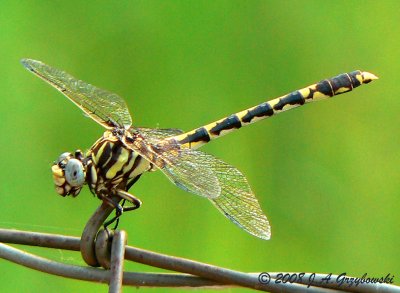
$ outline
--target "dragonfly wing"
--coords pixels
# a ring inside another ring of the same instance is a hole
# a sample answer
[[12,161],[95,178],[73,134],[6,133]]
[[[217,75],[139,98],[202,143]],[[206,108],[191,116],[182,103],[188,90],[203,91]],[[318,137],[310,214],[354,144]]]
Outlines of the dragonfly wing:
[[161,154],[167,163],[162,167],[160,169],[175,185],[184,190],[195,194],[209,198],[217,198],[221,193],[221,187],[216,172],[206,163],[210,156],[206,153],[189,149],[180,149],[177,155],[173,153]]
[[131,126],[132,122],[131,117],[126,104],[122,98],[115,94],[102,89],[101,89],[77,79],[65,72],[47,65],[39,61],[28,59],[20,60],[26,68],[50,84],[62,93],[86,113],[87,115],[107,129],[111,129],[115,127],[121,127],[127,129]]
[[178,161],[172,164],[168,164],[161,170],[179,187],[183,189],[209,198],[214,205],[231,221],[249,233],[257,237],[264,239],[269,239],[271,234],[269,221],[262,210],[244,175],[236,168],[209,154],[196,150],[185,148],[179,153]]
[[161,140],[178,135],[184,133],[184,131],[179,129],[173,128],[169,128],[165,129],[161,128],[152,128],[137,127],[133,128],[134,133],[135,131],[139,132],[145,139],[151,143],[155,144]]
[[[133,132],[139,132],[146,142],[141,144],[141,147],[133,146],[134,149],[160,169],[175,185],[184,190],[195,194],[209,198],[214,198],[219,196],[221,191],[218,180],[215,173],[207,165],[203,163],[207,161],[209,155],[205,153],[188,149],[175,148],[173,143],[169,144],[165,139],[183,133],[183,131],[178,129],[162,129],[140,128],[132,128]],[[160,149],[160,152],[154,152],[155,149]]]
[[[218,180],[218,183],[221,189],[220,195],[214,198],[210,198],[211,202],[231,221],[249,233],[257,237],[264,239],[269,239],[271,234],[269,221],[262,210],[244,175],[236,168],[209,154],[205,154],[206,159],[201,162],[205,164],[207,169],[212,170]],[[200,153],[200,151],[196,151],[196,153]]]
[[[170,140],[158,141],[155,140],[144,143],[147,147],[151,147],[153,151],[141,151],[144,157],[160,169],[175,185],[184,190],[210,199],[215,206],[229,219],[234,223],[249,233],[257,237],[264,239],[269,239],[271,234],[269,223],[249,185],[243,174],[236,168],[209,154],[200,151],[187,148],[179,148],[179,146],[169,145]],[[135,150],[143,150],[141,147],[135,146]],[[156,163],[161,160],[162,164]]]
[[[200,152],[192,151],[188,149],[179,149],[173,148],[169,151],[165,151],[169,147],[158,147],[162,150],[161,155],[155,153],[152,149],[152,145],[156,150],[159,143],[163,144],[164,139],[183,133],[183,131],[178,129],[163,129],[141,128],[132,128],[132,132],[139,132],[146,142],[140,147],[132,147],[144,157],[160,169],[175,185],[184,190],[195,194],[209,198],[213,198],[219,196],[221,191],[217,177],[212,170],[202,163],[207,159],[203,157],[208,154]],[[158,162],[156,162],[155,158],[158,158]],[[161,160],[161,166],[158,165]]]
[[183,190],[202,196],[209,198],[214,198],[219,196],[221,191],[218,180],[212,169],[203,163],[206,159],[207,154],[189,149],[183,149],[174,141],[168,140],[163,138],[176,135],[181,130],[171,129],[160,129],[132,128],[128,131],[137,138],[130,142],[124,141],[126,147],[131,149],[137,152],[154,166],[159,169],[175,184]]

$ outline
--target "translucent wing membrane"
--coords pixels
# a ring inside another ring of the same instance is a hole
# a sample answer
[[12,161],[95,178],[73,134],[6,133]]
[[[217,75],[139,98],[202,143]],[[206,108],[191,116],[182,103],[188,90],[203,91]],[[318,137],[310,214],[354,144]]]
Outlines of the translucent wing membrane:
[[175,184],[180,188],[186,191],[209,198],[215,198],[221,195],[221,187],[216,173],[210,167],[207,163],[208,160],[211,156],[205,153],[188,149],[181,149],[178,153],[178,155],[174,153],[164,153],[161,155],[168,163],[163,167],[159,169]]
[[[147,136],[148,140],[143,144],[160,150],[158,153],[153,150],[141,151],[141,155],[157,166],[175,185],[184,190],[210,199],[218,209],[229,219],[234,223],[251,234],[263,239],[270,239],[270,225],[247,181],[243,174],[234,167],[224,162],[209,154],[200,151],[187,148],[180,148],[180,145],[173,145],[173,140],[157,141],[157,137],[154,137],[153,131],[149,131],[152,136]],[[171,143],[170,147],[165,143]],[[137,150],[142,148],[134,147]]]
[[[176,148],[177,145],[170,144],[169,141],[162,141],[183,132],[178,129],[161,129],[139,128],[134,128],[133,131],[139,133],[146,141],[139,146],[131,145],[131,147],[156,166],[176,185],[180,188],[186,191],[209,198],[214,198],[220,195],[221,190],[215,173],[206,165],[202,163],[208,159],[206,153],[185,149]],[[154,149],[160,149],[156,153]]]
[[[176,163],[168,164],[161,169],[167,177],[173,181],[177,186],[187,191],[209,198],[220,211],[231,221],[251,234],[264,239],[270,239],[270,225],[248,183],[245,177],[239,170],[232,166],[209,154],[199,151],[185,148],[180,150]],[[171,160],[171,154],[161,154]]]
[[207,163],[216,174],[221,188],[221,195],[216,198],[210,199],[219,210],[229,219],[234,223],[251,234],[263,239],[269,239],[271,234],[269,221],[263,212],[245,177],[238,169],[210,155],[210,157]]
[[134,128],[133,131],[138,133],[142,136],[143,140],[135,140],[132,144],[126,143],[128,147],[140,153],[140,155],[156,166],[159,169],[177,186],[186,191],[209,198],[213,198],[219,196],[221,191],[218,180],[215,173],[204,163],[207,159],[208,154],[188,149],[182,149],[173,141],[165,139],[175,135],[181,130],[173,129],[158,129]]
[[131,117],[125,102],[122,98],[115,94],[98,88],[83,81],[75,79],[74,77],[67,73],[58,69],[49,66],[39,61],[28,59],[23,59],[21,62],[25,67],[53,86],[61,92],[80,108],[89,116],[97,122],[106,128],[109,129],[116,127],[121,127],[128,129],[132,123]]
[[173,136],[178,135],[183,133],[183,131],[179,129],[171,128],[164,129],[160,128],[150,128],[136,127],[132,130],[138,132],[148,141],[152,143],[156,143],[163,139],[165,139]]

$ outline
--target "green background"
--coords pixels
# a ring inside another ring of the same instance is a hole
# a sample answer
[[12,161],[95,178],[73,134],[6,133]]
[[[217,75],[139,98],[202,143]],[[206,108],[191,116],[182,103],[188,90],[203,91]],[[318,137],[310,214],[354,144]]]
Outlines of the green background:
[[[275,97],[343,72],[359,69],[370,71],[381,77],[378,81],[336,98],[297,109],[251,126],[213,142],[202,149],[235,166],[246,175],[272,225],[272,240],[261,241],[232,225],[205,199],[188,194],[171,184],[161,172],[147,174],[130,190],[144,202],[140,210],[124,215],[120,227],[127,231],[130,245],[247,272],[268,271],[297,271],[376,276],[395,275],[394,281],[400,285],[399,186],[399,104],[400,1],[234,1],[2,1],[0,5],[0,86],[1,92],[0,227],[79,236],[88,218],[100,203],[86,188],[77,198],[62,198],[55,193],[50,172],[51,163],[61,152],[89,148],[104,131],[99,125],[84,117],[80,110],[56,91],[26,71],[19,63],[20,58],[29,57],[63,69],[86,81],[119,94],[128,102],[135,126],[174,127],[189,130]],[[106,292],[106,285],[77,281],[48,275],[2,260],[0,266],[1,292]],[[79,253],[24,247],[28,251],[62,262],[83,266]],[[153,271],[155,269],[137,264],[126,264],[130,271]],[[135,292],[136,288],[125,288],[125,292]]]

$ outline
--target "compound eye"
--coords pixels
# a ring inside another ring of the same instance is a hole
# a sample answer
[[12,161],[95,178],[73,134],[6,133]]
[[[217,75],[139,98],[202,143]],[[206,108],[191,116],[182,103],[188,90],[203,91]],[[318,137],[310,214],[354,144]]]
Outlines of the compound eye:
[[82,186],[85,180],[85,176],[84,174],[82,162],[76,159],[69,159],[65,167],[65,178],[68,183],[73,187],[78,187]]
[[71,156],[71,153],[67,152],[65,152],[61,154],[58,158],[55,163],[58,164],[59,164],[68,157]]

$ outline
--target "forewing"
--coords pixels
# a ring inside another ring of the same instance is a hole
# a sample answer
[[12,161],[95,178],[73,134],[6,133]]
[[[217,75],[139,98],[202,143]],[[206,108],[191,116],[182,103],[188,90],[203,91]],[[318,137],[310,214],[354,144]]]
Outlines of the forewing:
[[138,132],[148,141],[153,144],[157,143],[161,140],[181,134],[183,133],[183,131],[179,129],[173,128],[152,128],[136,127],[138,128],[133,128],[133,131],[137,131]]
[[20,62],[28,69],[57,89],[62,93],[80,108],[89,116],[94,120],[106,128],[111,129],[115,127],[121,127],[128,129],[132,123],[131,117],[125,102],[122,98],[115,94],[86,83],[84,81],[78,80],[69,74],[56,68],[53,68],[39,61],[28,59],[24,59]]

